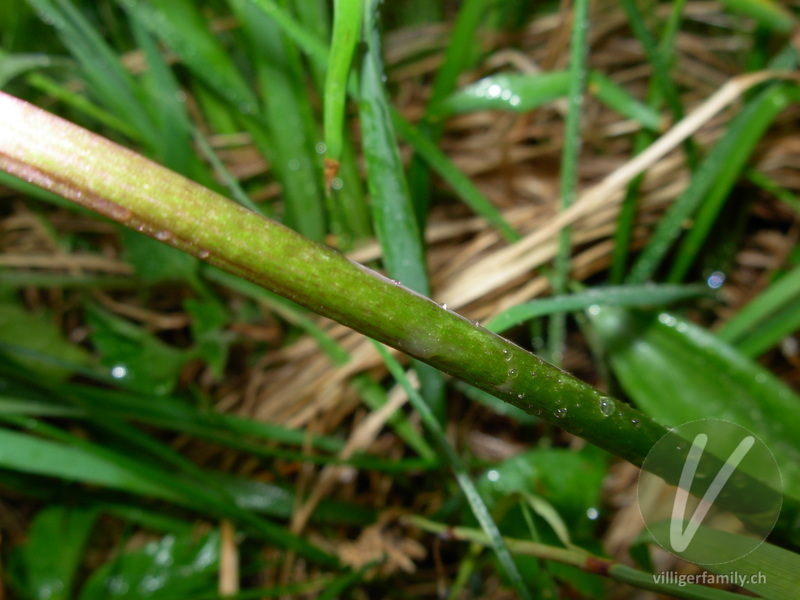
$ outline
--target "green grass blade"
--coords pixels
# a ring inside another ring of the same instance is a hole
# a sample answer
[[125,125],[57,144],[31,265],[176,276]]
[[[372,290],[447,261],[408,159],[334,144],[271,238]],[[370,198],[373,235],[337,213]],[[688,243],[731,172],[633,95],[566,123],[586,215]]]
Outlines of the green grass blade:
[[740,310],[716,332],[717,337],[724,342],[735,345],[754,333],[768,318],[782,308],[790,303],[796,303],[800,298],[800,267],[796,267],[791,271],[782,276]]
[[328,186],[338,170],[343,144],[345,106],[350,68],[357,45],[362,37],[362,23],[365,4],[363,0],[334,0],[333,30],[324,91],[324,135],[326,147],[326,185]]
[[[0,464],[3,468],[23,472],[94,484],[140,495],[153,496],[175,501],[179,498],[173,492],[162,485],[101,457],[86,453],[81,449],[57,442],[47,440],[4,428],[0,428],[0,442],[5,450],[0,457]],[[5,419],[8,415],[4,415],[0,418]]]
[[[446,116],[484,110],[501,110],[520,113],[525,113],[568,95],[570,83],[570,74],[566,71],[553,71],[531,75],[527,74],[505,73],[490,76],[468,86],[445,98],[432,108],[432,116],[440,119]],[[660,128],[662,119],[657,111],[636,99],[623,88],[599,72],[593,71],[588,73],[589,86],[586,91],[608,107],[626,117],[636,121],[646,128],[656,130]]]
[[[478,30],[492,3],[486,0],[467,0],[461,6],[454,23],[450,40],[445,53],[444,62],[436,74],[431,92],[420,127],[420,132],[435,146],[443,131],[443,124],[432,118],[432,109],[455,90],[459,76],[476,59],[475,42]],[[426,222],[431,190],[430,185],[430,171],[428,165],[416,155],[412,159],[408,174],[409,184],[419,225],[423,228]]]
[[368,49],[363,58],[360,87],[360,113],[364,151],[368,177],[368,186],[372,199],[375,228],[383,253],[383,261],[389,276],[400,281],[406,286],[424,295],[430,294],[421,233],[416,222],[390,114],[390,109],[383,84],[383,71],[378,37],[371,20],[374,14],[374,8],[369,14],[367,43]]
[[[68,507],[60,505],[51,505],[37,512],[26,533],[26,539],[23,545],[15,547],[8,556],[10,571],[22,574],[21,585],[14,586],[23,597],[51,600],[68,600],[73,597],[73,584],[78,574],[90,535],[95,526],[99,513],[94,507]],[[9,583],[14,583],[14,578],[10,578]]]
[[447,440],[446,436],[433,412],[408,380],[401,366],[381,344],[375,342],[374,344],[391,374],[407,393],[414,408],[420,416],[423,423],[450,465],[473,513],[487,537],[492,548],[511,583],[522,598],[531,598],[519,572],[494,520],[470,476],[465,464]]
[[456,167],[443,152],[416,128],[403,118],[395,109],[391,111],[393,123],[398,132],[413,148],[416,153],[448,183],[465,203],[477,214],[483,217],[490,223],[499,229],[507,241],[512,242],[519,240],[520,236],[503,217],[499,210],[478,189],[465,174]]
[[229,53],[209,30],[206,21],[200,13],[197,5],[189,0],[154,0],[147,2],[140,0],[117,0],[118,5],[134,19],[140,22],[172,49],[196,76],[245,114],[251,114],[257,112],[257,100],[250,87],[233,62]]
[[[560,200],[559,209],[563,211],[571,207],[575,200],[578,186],[578,164],[581,147],[581,135],[580,126],[587,75],[587,67],[586,63],[588,51],[587,35],[589,24],[589,0],[575,0],[572,11],[572,31],[570,45],[569,68],[569,83],[567,99],[568,106],[565,126],[560,178]],[[560,230],[557,253],[554,259],[554,269],[551,278],[551,287],[554,294],[562,294],[566,292],[571,268],[571,253],[572,249],[571,228],[567,227]],[[549,325],[548,347],[550,357],[556,364],[560,363],[563,351],[566,332],[566,313],[555,313],[551,318]]]
[[[785,600],[796,595],[797,575],[800,570],[800,555],[789,550],[764,542],[753,549],[752,539],[719,529],[701,526],[701,534],[694,537],[692,544],[696,543],[697,552],[702,555],[712,557],[723,552],[728,556],[731,548],[741,550],[742,558],[719,564],[704,564],[703,568],[715,574],[729,576],[735,573],[739,580],[736,584],[766,600]],[[668,536],[669,523],[666,521],[647,528],[651,530],[645,537],[652,540],[653,531],[661,540]]]
[[760,24],[776,32],[787,34],[797,25],[797,20],[792,12],[786,7],[772,0],[722,0],[722,4],[733,13],[737,13],[754,18]]
[[116,55],[74,5],[66,0],[31,0],[32,6],[54,26],[70,52],[78,61],[93,92],[109,111],[116,115],[123,115],[138,134],[134,139],[142,139],[151,151],[157,149],[158,131],[147,108],[148,104],[136,83]]
[[[652,65],[654,81],[671,112],[675,122],[680,121],[684,115],[683,107],[675,85],[669,75],[670,69],[645,23],[644,18],[634,0],[621,0],[620,4],[628,17],[628,21],[634,33],[641,44],[648,62]],[[685,144],[690,165],[695,162],[695,151],[689,139]]]
[[98,123],[122,134],[130,140],[135,142],[144,143],[143,132],[138,130],[130,123],[112,113],[98,106],[79,94],[71,91],[62,85],[40,73],[33,73],[26,78],[27,83],[34,88],[42,91],[56,99],[97,121]]
[[[386,421],[399,437],[422,458],[433,462],[437,455],[428,443],[401,411],[397,411]],[[366,375],[362,375],[353,379],[353,386],[357,389],[362,400],[371,410],[376,411],[388,402],[388,396],[384,389]]]
[[796,302],[784,306],[769,317],[762,321],[755,332],[734,344],[737,349],[744,355],[751,358],[758,357],[777,345],[782,340],[800,330],[800,311]]
[[[382,249],[384,265],[389,276],[415,291],[426,296],[430,293],[422,234],[419,229],[408,187],[391,118],[391,112],[383,82],[383,70],[380,43],[377,28],[377,3],[373,0],[367,13],[365,28],[367,47],[361,68],[359,111],[362,129],[363,151],[365,157],[376,233]],[[426,365],[418,364],[417,369],[424,395],[440,417],[444,419],[444,385],[441,375]]]
[[315,149],[316,129],[305,84],[306,74],[300,62],[297,50],[288,43],[277,24],[251,3],[243,0],[232,0],[231,4],[243,26],[251,47],[252,61],[255,67],[269,131],[269,142],[272,147],[272,167],[278,175],[283,187],[287,224],[312,240],[321,241],[326,233],[326,221],[321,184],[320,158]]
[[536,300],[509,308],[492,318],[485,326],[488,330],[499,333],[530,320],[558,312],[586,310],[596,306],[618,306],[635,307],[660,306],[708,295],[711,291],[704,285],[658,285],[646,284],[635,286],[596,287],[583,292],[567,295],[558,296]]
[[[634,228],[636,224],[636,214],[641,183],[644,179],[644,174],[640,174],[629,183],[621,206],[614,237],[614,248],[610,276],[611,283],[619,284],[624,281],[628,268]],[[661,32],[661,41],[658,49],[664,65],[671,67],[674,61],[675,50],[674,45],[686,0],[676,0],[672,5],[669,16]],[[633,142],[633,156],[639,155],[655,140],[655,132],[646,129],[638,131]],[[663,97],[655,79],[650,79],[647,95],[647,106],[655,111],[662,105]]]
[[[697,169],[689,186],[673,204],[659,223],[650,240],[632,268],[627,283],[642,283],[652,277],[674,241],[682,232],[686,220],[691,218],[701,203],[711,194],[713,199],[724,198],[756,143],[760,140],[766,127],[797,95],[795,86],[778,84],[769,88],[751,100],[729,125],[724,135],[715,145]],[[670,279],[673,283],[681,279],[697,255],[691,250],[696,247],[697,235],[692,235],[692,243],[673,265]],[[709,223],[704,223],[702,227],[708,227]]]
[[747,169],[746,176],[749,181],[763,190],[772,195],[791,208],[796,212],[800,214],[800,197],[783,187],[763,173],[754,169]]
[[642,128],[658,131],[662,124],[662,117],[657,111],[648,105],[639,101],[624,89],[609,78],[598,72],[592,70],[589,74],[589,86],[587,91],[598,98],[603,104],[622,115],[641,124]]
[[[774,118],[791,104],[800,101],[800,86],[781,86],[762,93],[762,98],[753,102],[759,106],[750,116],[750,120],[739,139],[739,143],[731,147],[731,151],[727,154],[724,168],[720,169],[713,184],[706,194],[691,227],[679,247],[677,255],[668,276],[669,281],[678,282],[684,279],[700,251],[734,185],[739,178],[753,150]],[[726,136],[735,128],[733,122],[729,127]]]

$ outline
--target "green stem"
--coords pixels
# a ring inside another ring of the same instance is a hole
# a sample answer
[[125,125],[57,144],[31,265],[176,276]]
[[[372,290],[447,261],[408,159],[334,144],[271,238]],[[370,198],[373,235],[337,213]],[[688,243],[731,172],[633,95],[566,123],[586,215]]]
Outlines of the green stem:
[[[11,96],[0,94],[0,168],[22,179],[63,196],[119,222],[194,255],[218,267],[251,280],[318,313],[322,314],[452,375],[586,439],[612,453],[640,465],[652,445],[663,435],[665,429],[626,404],[607,399],[598,391],[525,350],[404,287],[291,230],[242,207],[126,149]],[[600,409],[607,401],[615,404],[613,415],[606,417]]]

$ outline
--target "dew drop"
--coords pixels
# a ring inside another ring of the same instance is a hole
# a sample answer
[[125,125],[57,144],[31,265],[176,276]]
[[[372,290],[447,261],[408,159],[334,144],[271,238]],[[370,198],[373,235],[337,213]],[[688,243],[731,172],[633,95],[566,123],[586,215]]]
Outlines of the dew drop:
[[163,230],[155,233],[155,238],[160,241],[165,241],[169,240],[172,236],[172,234],[168,231]]
[[511,361],[511,357],[510,352],[506,349],[503,350],[504,359],[506,362],[510,362]]
[[519,393],[517,396],[518,400],[519,398],[520,400],[525,398],[525,394],[523,393]]
[[203,260],[207,259],[210,255],[211,254],[209,250],[205,249],[200,249],[197,253],[198,259],[199,257],[202,261]]
[[128,370],[124,365],[115,365],[111,370],[111,376],[116,379],[121,379],[127,376]]
[[534,379],[538,377],[537,372],[533,371],[532,370],[530,374],[532,379]]
[[615,411],[615,406],[612,400],[606,397],[601,397],[599,400],[599,408],[602,415],[606,417],[613,415]]
[[565,407],[560,407],[554,412],[554,416],[557,418],[564,418],[569,410]]
[[633,427],[638,429],[641,425],[641,423],[639,419],[634,419],[636,418],[630,420]]
[[512,378],[516,378],[518,375],[518,374],[517,370],[512,368],[513,369],[509,369],[508,373],[508,377]]

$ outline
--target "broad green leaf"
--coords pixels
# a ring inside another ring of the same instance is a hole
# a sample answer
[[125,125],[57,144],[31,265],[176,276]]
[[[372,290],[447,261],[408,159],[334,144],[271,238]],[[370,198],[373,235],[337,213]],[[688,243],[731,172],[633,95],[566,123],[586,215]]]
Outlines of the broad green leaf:
[[[518,511],[511,512],[498,522],[504,535],[519,538],[530,538],[532,532],[534,541],[570,547],[573,543],[599,551],[594,539],[595,520],[599,515],[600,498],[603,480],[606,474],[606,461],[604,455],[595,448],[587,447],[583,452],[575,452],[556,448],[530,450],[509,458],[483,473],[475,484],[495,514],[511,498],[517,497],[528,506],[541,518],[542,527],[537,527],[531,532]],[[583,594],[597,598],[603,595],[603,582],[595,575],[583,573],[571,566],[549,563],[546,571],[568,583]],[[516,560],[530,585],[536,585],[544,575],[535,560],[530,557],[517,556]]]
[[79,596],[79,600],[105,600],[114,599],[137,600],[162,600],[181,598],[190,598],[215,592],[219,568],[220,540],[219,533],[214,530],[202,537],[193,533],[178,535],[168,535],[158,540],[150,542],[138,549],[121,553],[92,574]]
[[[762,544],[741,558],[720,564],[704,564],[703,568],[714,574],[731,578],[730,582],[751,592],[766,600],[785,600],[797,597],[798,574],[800,570],[800,555],[764,541]],[[703,556],[709,556],[709,563],[713,562],[713,557],[719,554],[728,555],[731,548],[742,548],[744,552],[752,547],[752,539],[718,529],[701,526],[702,534],[694,537],[692,543],[694,552],[702,552]],[[669,520],[650,527],[663,539],[668,534],[670,525]],[[653,536],[649,532],[642,535],[643,539],[653,541]],[[739,579],[733,582],[731,575]]]
[[92,330],[91,339],[100,354],[102,363],[111,369],[111,375],[120,383],[131,389],[160,396],[168,395],[175,387],[183,364],[189,357],[189,353],[168,346],[146,331],[94,305],[87,311],[87,320]]
[[612,369],[626,392],[639,408],[665,426],[676,427],[690,421],[707,418],[731,421],[751,430],[763,440],[774,454],[783,473],[785,492],[800,498],[800,450],[797,443],[797,433],[800,429],[800,398],[768,370],[742,355],[703,328],[666,313],[655,315],[610,308],[603,308],[589,313],[595,329],[607,348]]
[[[48,316],[43,314],[37,315],[30,313],[14,302],[0,302],[0,342],[11,344],[39,353],[44,353],[58,360],[84,365],[88,364],[90,357],[84,349],[67,341],[59,329]],[[46,363],[18,356],[17,360],[22,364],[48,377],[60,380],[68,378],[71,374],[69,370],[54,363]]]
[[604,456],[595,450],[579,452],[554,448],[530,450],[507,459],[483,473],[475,484],[491,508],[502,498],[514,494],[533,494],[541,497],[557,509],[562,518],[570,524],[571,531],[584,538],[593,530],[600,499],[601,485],[606,473],[606,462]]
[[84,557],[85,545],[91,533],[98,515],[96,510],[84,508],[53,505],[38,512],[27,530],[26,539],[22,546],[14,548],[9,558],[9,567],[16,575],[10,580],[16,583],[21,596],[38,600],[70,600],[73,596],[72,588],[76,573]]

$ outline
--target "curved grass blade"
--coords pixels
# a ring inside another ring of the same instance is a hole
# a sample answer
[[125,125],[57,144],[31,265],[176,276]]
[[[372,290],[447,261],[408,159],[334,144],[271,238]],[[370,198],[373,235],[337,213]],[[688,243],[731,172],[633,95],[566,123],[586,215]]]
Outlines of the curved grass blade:
[[[739,548],[743,557],[732,561],[718,564],[703,564],[704,568],[712,573],[725,576],[736,575],[737,581],[729,581],[767,600],[785,600],[796,595],[797,575],[800,570],[800,555],[769,543],[765,542],[749,552],[752,547],[752,539],[738,535],[719,529],[701,526],[702,534],[695,537],[698,552],[705,556],[712,557],[719,555],[721,549],[727,557],[731,548]],[[669,523],[665,522],[649,526],[650,532],[642,537],[652,541],[652,531],[661,536],[668,535]]]
[[723,5],[732,12],[752,17],[762,25],[776,32],[787,34],[796,26],[797,20],[792,12],[785,7],[773,0],[722,0]]
[[499,333],[530,320],[558,312],[586,310],[593,307],[614,306],[637,307],[660,306],[711,294],[708,287],[701,285],[660,285],[647,284],[635,286],[596,287],[582,292],[536,300],[509,308],[492,318],[485,326],[488,330]]
[[[552,71],[532,75],[526,74],[503,73],[487,77],[462,89],[441,101],[432,111],[432,115],[441,118],[450,115],[485,110],[501,110],[524,113],[569,95],[570,75],[568,71]],[[602,103],[626,117],[639,122],[645,129],[660,130],[662,119],[658,112],[635,98],[609,78],[596,71],[589,71],[587,93],[597,97]]]

